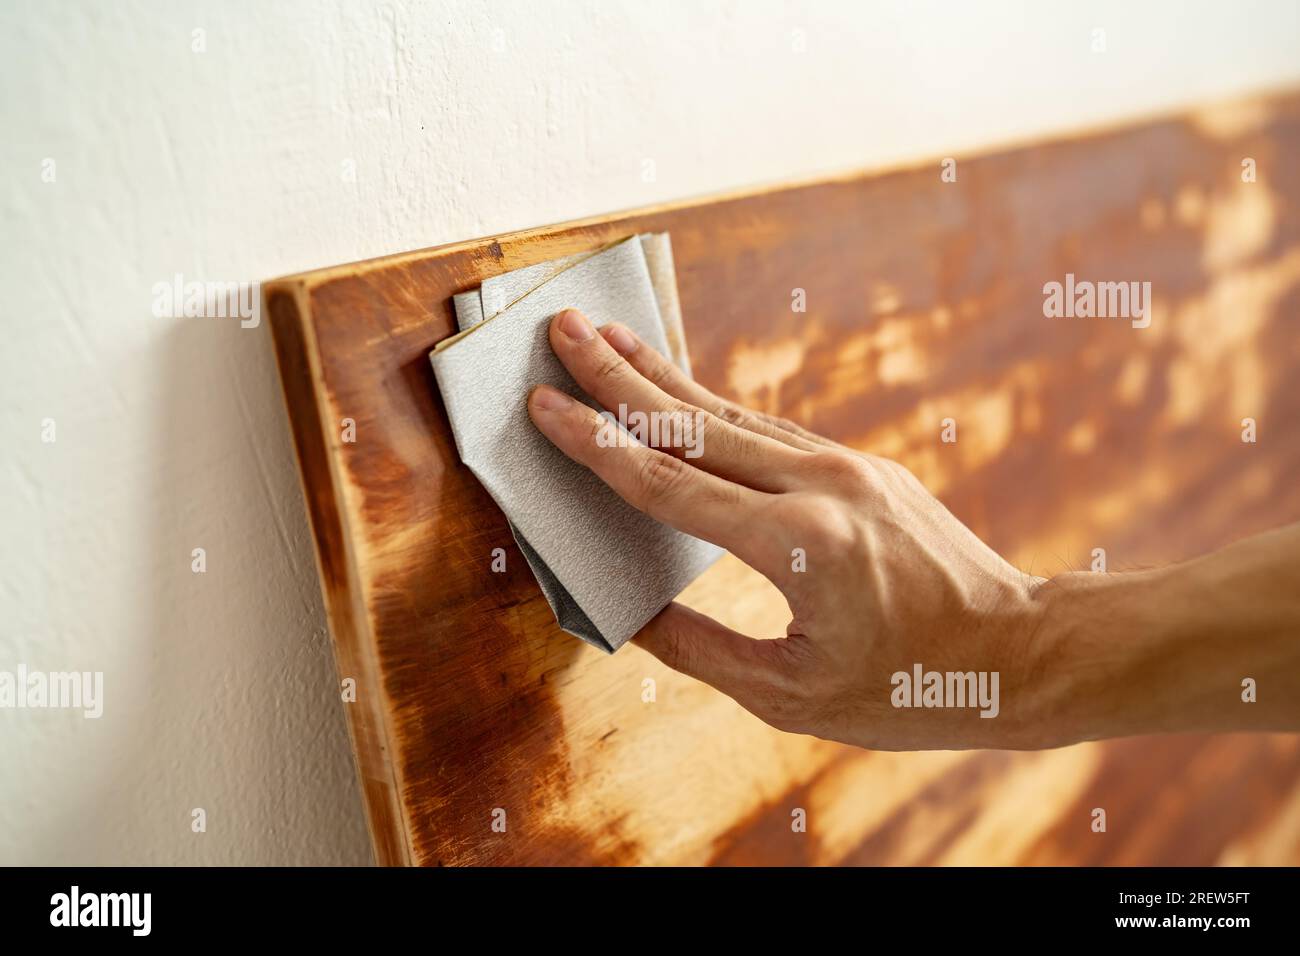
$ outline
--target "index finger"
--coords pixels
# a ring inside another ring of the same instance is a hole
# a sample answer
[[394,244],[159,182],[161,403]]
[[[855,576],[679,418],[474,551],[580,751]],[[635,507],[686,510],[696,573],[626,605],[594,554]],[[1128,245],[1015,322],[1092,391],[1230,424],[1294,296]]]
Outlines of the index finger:
[[773,559],[787,552],[766,539],[774,524],[761,520],[762,513],[777,496],[740,485],[696,468],[681,459],[641,444],[588,406],[551,387],[544,385],[536,387],[527,400],[530,417],[547,438],[569,457],[592,470],[629,504],[676,529],[723,547],[768,577],[775,570]]

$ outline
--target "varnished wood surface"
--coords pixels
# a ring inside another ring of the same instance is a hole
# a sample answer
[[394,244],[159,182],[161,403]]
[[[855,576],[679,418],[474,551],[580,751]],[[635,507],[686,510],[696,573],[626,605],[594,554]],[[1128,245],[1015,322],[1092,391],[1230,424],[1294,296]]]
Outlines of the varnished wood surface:
[[[649,230],[671,232],[693,369],[715,391],[908,464],[977,534],[1035,574],[1088,565],[1093,548],[1105,547],[1112,570],[1183,558],[1300,515],[1300,96],[1278,96],[958,161],[957,183],[941,182],[939,164],[687,203],[464,243],[282,279],[265,288],[341,675],[357,679],[358,701],[347,705],[378,861],[385,863],[794,863],[1300,863],[1300,739],[1279,735],[1131,739],[1040,753],[868,753],[771,730],[712,689],[670,672],[633,645],[608,658],[559,631],[497,509],[458,459],[425,353],[455,328],[449,298],[497,273]],[[780,596],[750,569],[727,557],[686,592],[685,601],[751,633],[780,633],[788,616]],[[1110,319],[1044,319],[1042,286],[1070,272],[1081,279],[1151,281],[1156,309],[1148,330]],[[939,442],[940,421],[951,416],[960,426],[956,445]],[[1240,442],[1241,418],[1258,419],[1259,442]],[[1092,807],[1107,808],[1108,833],[1090,832]],[[507,549],[508,573],[489,573],[495,547]],[[1241,182],[1242,158],[1256,160],[1258,182]],[[793,809],[806,810],[808,832],[791,832]],[[807,313],[791,312],[793,289],[806,290]],[[506,810],[507,832],[492,831],[493,809]],[[356,421],[356,443],[339,439],[346,418]],[[642,702],[644,679],[657,681],[656,701]]]

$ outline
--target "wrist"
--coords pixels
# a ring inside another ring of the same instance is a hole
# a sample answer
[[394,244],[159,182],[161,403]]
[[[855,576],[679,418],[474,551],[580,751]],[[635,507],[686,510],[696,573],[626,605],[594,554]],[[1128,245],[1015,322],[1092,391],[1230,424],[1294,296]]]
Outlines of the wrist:
[[1025,647],[1025,692],[1042,747],[1053,747],[1102,738],[1180,729],[1173,724],[1186,712],[1172,696],[1179,688],[1168,680],[1177,631],[1169,609],[1176,605],[1175,583],[1166,571],[1118,572],[1066,572],[1036,587],[1031,594],[1035,631]]
[[1019,631],[1017,653],[1021,705],[1033,746],[1047,747],[1123,735],[1197,731],[1296,730],[1300,725],[1300,567],[1292,558],[1300,551],[1300,525],[1243,540],[1211,555],[1156,570],[1118,573],[1070,572],[1030,587],[1028,625]]

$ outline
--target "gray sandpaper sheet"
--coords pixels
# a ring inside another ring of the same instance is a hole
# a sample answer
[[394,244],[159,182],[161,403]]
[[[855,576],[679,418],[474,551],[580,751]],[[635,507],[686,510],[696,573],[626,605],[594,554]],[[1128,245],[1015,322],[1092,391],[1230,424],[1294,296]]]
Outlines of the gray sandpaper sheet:
[[[580,253],[547,261],[492,277],[483,283],[480,288],[456,295],[453,300],[459,330],[464,330],[496,315],[509,305],[573,265],[597,253]],[[666,354],[689,375],[691,371],[685,341],[670,239],[668,233],[640,234],[639,239],[646,262],[668,348]]]
[[668,236],[633,237],[598,253],[572,256],[489,279],[479,290],[454,297],[461,333],[436,348],[430,356],[460,455],[505,513],[521,550],[563,629],[612,654],[722,554],[717,547],[663,525],[626,504],[589,470],[567,458],[534,427],[526,411],[526,396],[535,384],[551,384],[595,407],[553,355],[547,335],[550,318],[566,307],[580,308],[596,325],[622,321],[649,344],[685,366],[685,350]]

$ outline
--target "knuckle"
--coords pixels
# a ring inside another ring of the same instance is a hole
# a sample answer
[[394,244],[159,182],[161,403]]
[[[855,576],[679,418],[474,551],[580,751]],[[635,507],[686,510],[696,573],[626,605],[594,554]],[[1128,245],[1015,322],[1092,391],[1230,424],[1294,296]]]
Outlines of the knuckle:
[[746,427],[751,419],[750,414],[740,407],[723,402],[715,412],[715,417],[728,424],[738,427]]
[[675,670],[691,675],[697,673],[698,663],[698,653],[697,642],[691,640],[685,628],[676,625],[665,627],[660,634],[660,652],[666,663]]
[[669,396],[664,404],[663,408],[671,414],[679,417],[683,420],[693,420],[698,414],[702,414],[702,410],[688,402]]
[[678,459],[665,453],[654,451],[645,455],[638,467],[638,485],[641,501],[648,504],[666,499],[677,493],[678,488],[686,481],[688,465]]
[[740,461],[754,460],[759,458],[764,446],[755,441],[753,436],[769,439],[771,429],[764,427],[762,421],[747,410],[733,406],[723,406],[712,418],[727,427],[715,428],[714,432],[728,457]]
[[708,485],[704,495],[702,496],[709,505],[730,512],[741,507],[743,500],[744,492],[739,486],[729,483],[718,485]]
[[[711,422],[707,415],[703,420],[702,434],[708,435],[702,446],[707,450],[705,461],[724,461],[739,464],[752,460],[754,456],[751,442],[746,441],[745,436],[733,429],[718,426],[716,420]],[[715,425],[712,429],[708,427],[711,423]]]
[[620,376],[626,367],[626,361],[611,349],[608,354],[597,355],[594,371],[594,375],[597,381],[610,381]]
[[677,369],[674,365],[655,353],[654,358],[643,361],[639,369],[640,372],[649,382],[667,392],[674,381]]
[[872,494],[880,490],[881,476],[878,467],[862,456],[833,450],[814,452],[808,465],[824,484],[834,490],[852,495]]
[[764,423],[773,429],[785,432],[795,436],[817,440],[818,436],[813,435],[805,428],[792,420],[784,417],[768,414],[761,414],[755,417],[761,418]]

